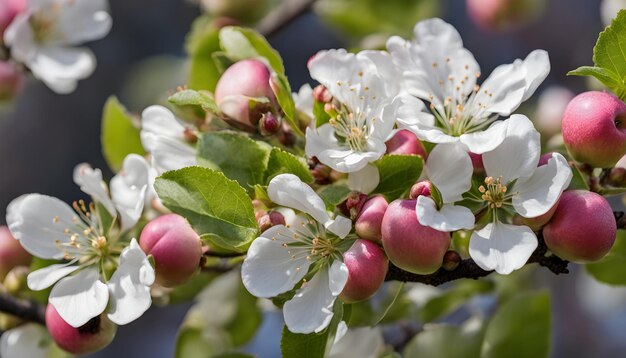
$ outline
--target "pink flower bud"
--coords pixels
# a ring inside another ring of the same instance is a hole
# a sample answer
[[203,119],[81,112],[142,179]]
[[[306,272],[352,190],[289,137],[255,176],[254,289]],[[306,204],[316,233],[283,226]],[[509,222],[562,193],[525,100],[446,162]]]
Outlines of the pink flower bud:
[[11,64],[7,62],[0,61],[0,102],[8,101],[14,98],[17,93],[21,90],[23,82],[23,75]]
[[356,240],[350,249],[343,254],[344,262],[348,269],[348,280],[340,296],[343,301],[347,303],[362,301],[369,298],[375,294],[384,282],[388,267],[388,261],[384,253],[380,247],[370,241],[364,240]]
[[12,235],[7,226],[0,226],[0,279],[4,279],[7,273],[15,267],[20,266],[29,266],[32,258],[31,256]]
[[96,352],[102,349],[112,342],[117,331],[117,327],[104,313],[92,319],[82,326],[78,328],[73,327],[63,320],[52,304],[48,304],[45,315],[47,329],[53,339],[59,347],[70,353],[80,355]]
[[367,199],[367,195],[366,194],[354,191],[350,193],[346,200],[338,205],[339,210],[341,211],[344,216],[350,217],[354,222],[361,211]]
[[423,157],[421,158],[427,159],[427,153],[423,145],[415,135],[415,134],[407,130],[400,130],[389,140],[386,143],[387,153],[394,155],[419,155]]
[[410,190],[410,199],[416,199],[421,195],[430,197],[431,195],[431,182],[427,180],[425,180],[417,183],[412,186]]
[[469,155],[472,162],[473,168],[475,174],[481,174],[485,173],[485,170],[483,162],[482,155],[471,152],[468,152]]
[[182,284],[194,274],[199,266],[202,255],[202,244],[198,235],[184,218],[176,214],[169,214],[158,217],[146,225],[142,231],[140,238],[140,245],[146,254],[154,256],[156,280],[161,286],[172,287]]
[[616,227],[614,215],[610,205],[603,196],[589,191],[575,190],[573,191],[566,191],[562,194],[555,212],[551,220],[543,229],[543,233],[546,244],[553,253],[566,260],[583,263],[599,260],[609,252],[616,238]]
[[267,136],[277,133],[281,128],[281,119],[276,116],[270,112],[263,114],[259,123],[259,131],[262,135]]
[[0,42],[2,42],[4,32],[18,14],[26,10],[27,0],[2,0],[0,3]]
[[278,225],[286,225],[284,217],[280,212],[276,211],[271,211],[257,219],[257,222],[259,226],[260,231],[263,232],[272,227]]
[[[271,79],[271,73],[268,67],[262,62],[258,60],[242,60],[232,65],[223,73],[218,82],[215,91],[215,100],[221,111],[231,120],[232,125],[244,127],[241,129],[246,129],[255,128],[264,113],[268,111],[276,101],[276,99],[270,83]],[[259,102],[251,108],[250,102],[260,98],[266,98],[270,103]]]
[[415,212],[416,200],[404,200],[398,199],[390,204],[383,218],[382,225],[382,239],[383,247],[390,261],[399,268],[417,274],[431,274],[441,267],[444,255],[450,245],[451,239],[449,234],[421,225]]
[[326,103],[330,103],[333,99],[332,95],[325,86],[321,85],[317,85],[313,90],[313,98],[318,102]]
[[474,23],[484,30],[493,31],[501,31],[513,29],[531,21],[540,14],[544,7],[543,1],[539,0],[466,0],[466,5],[469,17]]
[[624,186],[626,183],[626,169],[621,167],[617,167],[612,169],[611,170],[609,176],[610,183],[615,186]]
[[374,196],[365,202],[355,222],[355,229],[356,233],[360,238],[372,241],[378,244],[382,244],[382,239],[381,226],[383,217],[388,206],[388,203],[383,196]]
[[450,250],[445,253],[443,260],[442,266],[443,268],[448,271],[452,271],[456,269],[460,263],[462,259],[458,252]]

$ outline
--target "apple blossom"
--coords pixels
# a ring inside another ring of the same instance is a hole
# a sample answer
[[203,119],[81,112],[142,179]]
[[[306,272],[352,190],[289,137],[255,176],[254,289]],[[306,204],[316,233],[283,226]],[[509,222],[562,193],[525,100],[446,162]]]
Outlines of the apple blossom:
[[473,232],[469,244],[469,255],[483,270],[494,270],[501,274],[508,274],[522,267],[538,245],[537,237],[529,227],[521,225],[511,225],[502,222],[502,213],[518,214],[525,218],[533,218],[543,215],[552,208],[571,181],[572,172],[565,158],[560,154],[554,153],[546,165],[538,166],[540,151],[540,142],[539,135],[528,118],[522,115],[513,115],[509,120],[504,140],[497,148],[482,155],[486,173],[484,185],[479,187],[480,197],[471,195],[472,199],[487,209],[490,220],[485,226]]
[[50,335],[59,347],[70,353],[82,355],[98,351],[110,344],[114,338],[118,327],[104,315],[100,315],[93,318],[85,324],[79,327],[74,327],[63,320],[53,305],[49,304],[46,309],[46,326]]
[[305,151],[308,156],[315,156],[323,163],[340,172],[349,173],[361,170],[369,163],[379,159],[386,151],[385,143],[392,134],[395,121],[397,103],[394,99],[399,90],[396,71],[388,54],[380,51],[363,51],[355,54],[339,49],[318,52],[308,63],[309,70],[312,77],[326,87],[334,99],[326,111],[331,117],[328,123],[322,125],[315,129],[307,127]]
[[[134,226],[141,216],[148,182],[148,165],[141,156],[130,154],[124,161],[122,170],[111,181],[110,194],[99,169],[93,169],[87,164],[77,165],[74,174],[74,180],[85,193],[89,194],[94,202],[88,206],[81,200],[70,206],[56,198],[39,194],[27,194],[13,200],[7,208],[7,223],[12,234],[30,254],[41,258],[66,261],[36,270],[28,275],[28,286],[33,290],[40,290],[53,286],[48,301],[53,305],[64,320],[74,327],[79,327],[100,314],[109,306],[108,317],[117,324],[126,324],[141,316],[151,304],[149,286],[154,282],[154,271],[145,254],[133,238],[129,244],[120,240],[120,236]],[[111,277],[110,269],[115,269]]]
[[54,91],[60,94],[72,93],[76,88],[78,80],[86,78],[94,71],[96,64],[95,57],[89,49],[82,47],[74,47],[88,41],[102,39],[110,31],[112,23],[111,18],[107,12],[108,4],[107,0],[39,0],[29,2],[27,9],[16,17],[4,33],[4,44],[10,48],[13,59],[26,65],[32,72],[35,77],[41,80]]
[[[494,123],[499,116],[507,116],[517,109],[521,103],[529,98],[549,73],[550,65],[547,53],[542,50],[536,50],[529,54],[525,60],[515,60],[512,64],[502,65],[496,68],[480,87],[476,82],[481,75],[479,66],[473,56],[463,45],[460,35],[453,26],[440,19],[435,18],[418,22],[414,29],[414,40],[410,42],[395,36],[388,40],[387,47],[395,63],[402,75],[403,86],[409,95],[403,95],[398,113],[398,127],[412,131],[422,140],[435,143],[461,142],[472,152],[480,154],[493,149],[502,142],[506,130],[499,121]],[[431,113],[426,112],[422,101],[428,101]]]
[[297,93],[295,92],[291,94],[294,100],[296,109],[307,116],[311,119],[315,118],[313,114],[314,100],[314,94],[313,90],[309,84],[302,85]]
[[253,242],[244,261],[241,272],[243,283],[250,293],[258,297],[270,298],[291,290],[297,288],[294,296],[284,304],[283,311],[286,324],[290,331],[296,333],[304,333],[319,332],[328,326],[333,316],[332,308],[336,298],[342,291],[348,278],[348,269],[341,259],[341,250],[351,241],[343,240],[351,231],[351,221],[339,215],[333,219],[327,212],[323,201],[310,187],[293,174],[282,174],[273,178],[268,187],[268,195],[271,201],[279,205],[298,210],[301,214],[285,214],[286,225],[276,225],[265,231]]

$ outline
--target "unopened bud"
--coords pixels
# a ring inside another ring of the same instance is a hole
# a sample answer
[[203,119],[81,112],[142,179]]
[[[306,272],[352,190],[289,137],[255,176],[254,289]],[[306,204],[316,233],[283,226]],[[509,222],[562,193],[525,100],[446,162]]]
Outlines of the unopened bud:
[[469,154],[472,163],[473,169],[475,174],[484,174],[485,172],[482,156],[481,154],[477,154],[472,152],[467,153]]
[[625,169],[621,167],[618,167],[611,169],[609,176],[610,181],[612,185],[618,186],[622,186],[625,184],[626,180],[626,169]]
[[259,123],[259,131],[262,135],[267,136],[277,133],[281,127],[281,119],[270,112],[266,112],[268,113],[263,114]]
[[350,217],[354,221],[357,217],[361,211],[367,199],[367,195],[359,192],[351,192],[345,201],[338,205],[339,210],[346,216]]
[[25,266],[17,266],[12,269],[6,276],[4,280],[3,284],[9,294],[17,295],[26,290],[27,288],[27,277],[30,272],[29,268]]
[[279,225],[285,225],[285,221],[284,216],[279,212],[275,211],[271,211],[257,219],[260,231],[263,232],[274,226]]
[[314,178],[315,182],[320,185],[325,185],[331,183],[330,174],[331,176],[331,168],[323,164],[315,157],[311,157],[308,161],[309,168],[311,173]]
[[410,194],[410,199],[416,199],[420,196],[430,196],[431,194],[431,185],[430,181],[424,180],[426,181],[421,181],[415,184],[411,187]]
[[456,269],[459,265],[461,261],[462,260],[460,254],[455,251],[449,250],[444,254],[442,266],[445,270],[450,271],[452,271]]
[[369,240],[381,244],[382,236],[381,227],[383,218],[388,205],[386,199],[382,196],[374,196],[366,201],[361,210],[355,223],[355,232],[360,238]]
[[189,128],[185,128],[183,134],[184,138],[187,142],[192,143],[192,144],[197,142],[198,138],[194,131]]
[[326,103],[330,103],[332,101],[333,97],[326,87],[322,85],[319,85],[313,89],[313,98],[318,102]]
[[385,144],[387,149],[387,153],[394,155],[419,155],[426,160],[427,157],[427,153],[423,145],[416,135],[410,131],[406,130],[400,130],[389,140]]
[[0,3],[0,42],[2,42],[2,36],[5,30],[11,23],[16,16],[26,10],[28,4],[28,0],[2,0]]

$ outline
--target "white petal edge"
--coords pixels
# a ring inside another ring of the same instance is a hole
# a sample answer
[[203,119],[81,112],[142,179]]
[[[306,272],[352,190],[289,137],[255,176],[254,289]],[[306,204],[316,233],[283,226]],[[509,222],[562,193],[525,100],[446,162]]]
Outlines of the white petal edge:
[[121,225],[121,230],[125,231],[133,227],[138,221],[141,216],[144,206],[146,193],[149,183],[149,174],[150,166],[143,157],[136,154],[130,154],[124,159],[122,169],[117,175],[112,178],[110,183],[111,189],[111,197],[120,215]]
[[101,170],[97,168],[93,169],[89,163],[81,163],[74,168],[73,179],[76,185],[78,185],[83,192],[89,195],[96,201],[102,204],[107,210],[111,216],[115,217],[117,216],[114,205],[109,196],[109,192],[103,179]]
[[100,281],[99,273],[95,269],[87,268],[75,275],[63,278],[53,287],[49,297],[49,303],[53,305],[61,317],[69,324],[73,327],[77,328],[85,324],[91,319],[101,314],[107,306],[109,298],[109,292],[106,284]]
[[37,270],[30,273],[27,277],[27,284],[30,289],[36,291],[45,289],[51,286],[62,278],[74,272],[81,267],[77,265],[73,265],[75,261],[63,264],[54,264]]
[[476,154],[481,154],[495,149],[505,140],[508,122],[506,121],[495,121],[490,127],[483,131],[468,133],[460,136],[460,142],[466,145],[469,151]]
[[418,196],[416,203],[416,213],[418,220],[422,225],[427,226],[439,231],[450,232],[463,229],[470,230],[474,228],[475,222],[475,217],[471,210],[465,207],[445,204],[438,211],[435,202],[430,197],[424,196]]
[[470,156],[466,151],[463,145],[458,143],[452,143],[438,144],[429,154],[425,169],[427,177],[437,188],[441,193],[444,204],[462,200],[462,194],[468,191],[471,187],[471,177],[473,172],[473,168]]
[[356,172],[352,172],[348,174],[348,187],[352,190],[361,192],[367,194],[371,193],[378,185],[380,180],[380,175],[378,169],[375,165],[369,164],[362,169]]

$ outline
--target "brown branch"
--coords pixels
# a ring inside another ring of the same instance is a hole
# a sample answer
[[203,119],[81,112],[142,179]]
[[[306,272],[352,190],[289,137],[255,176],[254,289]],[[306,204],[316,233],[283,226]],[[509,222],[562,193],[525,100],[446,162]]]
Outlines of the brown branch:
[[39,323],[45,325],[45,306],[32,301],[17,298],[5,293],[0,293],[0,311],[6,313],[13,315],[27,321]]
[[[425,275],[414,274],[403,270],[392,264],[389,265],[389,269],[386,278],[387,281],[393,280],[407,282],[418,282],[434,286],[438,286],[444,283],[464,278],[475,279],[481,278],[489,275],[495,271],[486,271],[481,268],[471,259],[465,259],[460,262],[456,269],[449,271],[441,268],[433,274]],[[554,255],[546,256],[547,248],[540,232],[538,236],[539,244],[527,262],[527,264],[536,263],[547,268],[555,274],[564,274],[569,273],[568,267],[568,262]]]
[[264,17],[256,27],[257,31],[267,37],[271,36],[285,27],[295,20],[301,15],[308,11],[316,0],[284,0],[281,5]]

